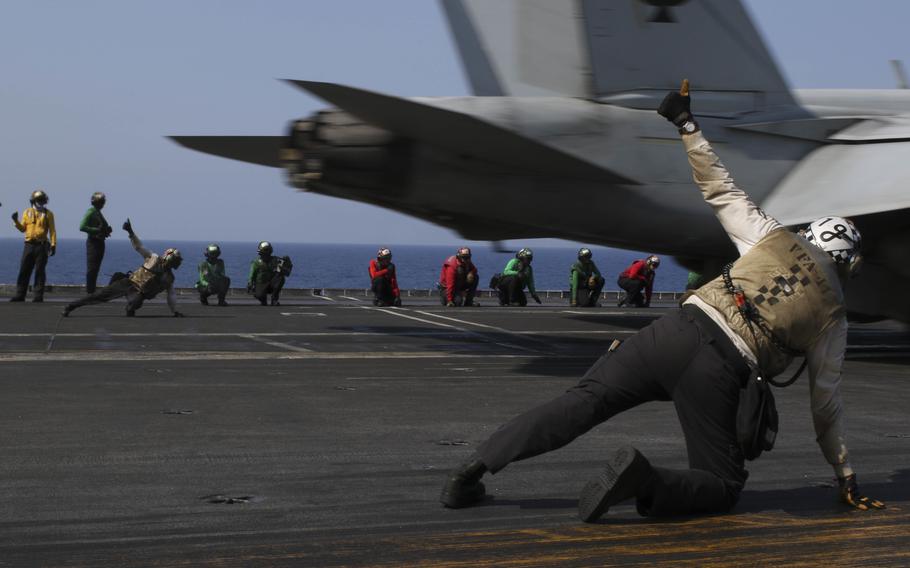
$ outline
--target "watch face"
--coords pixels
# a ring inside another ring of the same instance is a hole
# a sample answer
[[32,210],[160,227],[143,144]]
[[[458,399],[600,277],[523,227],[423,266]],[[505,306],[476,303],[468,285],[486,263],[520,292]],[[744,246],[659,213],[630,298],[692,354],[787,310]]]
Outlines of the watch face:
[[694,132],[695,128],[695,124],[692,122],[686,122],[683,127],[686,132],[690,133]]

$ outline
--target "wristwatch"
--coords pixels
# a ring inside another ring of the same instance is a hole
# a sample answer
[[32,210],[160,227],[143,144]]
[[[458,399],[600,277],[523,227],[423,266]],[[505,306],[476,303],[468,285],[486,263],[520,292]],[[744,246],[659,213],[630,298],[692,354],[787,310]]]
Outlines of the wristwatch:
[[679,134],[691,134],[697,132],[699,129],[697,123],[692,120],[687,120],[679,129]]

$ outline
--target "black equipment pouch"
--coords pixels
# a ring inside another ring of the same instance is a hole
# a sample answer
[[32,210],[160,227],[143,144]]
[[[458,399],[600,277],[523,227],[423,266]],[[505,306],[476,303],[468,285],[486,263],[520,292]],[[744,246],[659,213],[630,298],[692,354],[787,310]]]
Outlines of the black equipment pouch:
[[288,256],[283,256],[278,259],[277,266],[277,271],[286,277],[291,275],[293,264],[291,260]]
[[748,379],[745,388],[741,391],[736,420],[737,424],[737,438],[745,458],[750,461],[758,458],[763,451],[770,451],[774,446],[778,431],[778,415],[773,394],[769,383],[758,375],[753,373]]
[[500,273],[495,273],[491,278],[489,284],[489,288],[494,289],[498,288],[499,285],[502,278],[502,274]]

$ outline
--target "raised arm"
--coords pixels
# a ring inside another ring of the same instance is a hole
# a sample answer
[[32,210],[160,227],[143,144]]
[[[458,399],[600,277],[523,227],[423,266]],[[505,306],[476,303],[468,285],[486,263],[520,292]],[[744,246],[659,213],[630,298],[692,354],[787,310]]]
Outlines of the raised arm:
[[701,132],[685,134],[682,137],[693,173],[693,178],[700,189],[704,199],[712,208],[716,216],[741,255],[772,231],[782,228],[781,224],[758,207],[745,192],[736,185],[732,177]]
[[741,255],[746,252],[767,234],[782,227],[779,222],[769,216],[749,198],[747,194],[736,185],[733,179],[701,132],[691,112],[688,80],[684,80],[680,91],[668,93],[657,112],[679,127],[693,173],[694,180],[699,187],[705,200],[709,204]]
[[133,230],[131,224],[131,222],[128,218],[121,227],[128,233],[131,244],[136,251],[146,259],[152,256],[152,252],[147,249]]

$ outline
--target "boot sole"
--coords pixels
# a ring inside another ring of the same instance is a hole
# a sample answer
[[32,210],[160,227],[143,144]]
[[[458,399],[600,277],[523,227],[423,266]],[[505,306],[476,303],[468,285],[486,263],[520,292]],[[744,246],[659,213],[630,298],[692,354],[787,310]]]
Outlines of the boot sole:
[[596,522],[610,507],[634,496],[643,479],[647,464],[643,456],[636,450],[629,445],[619,450],[597,478],[586,484],[579,496],[578,515],[581,520],[587,523]]

